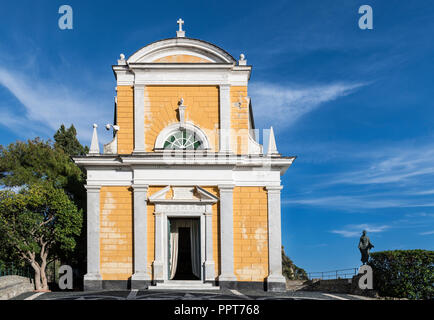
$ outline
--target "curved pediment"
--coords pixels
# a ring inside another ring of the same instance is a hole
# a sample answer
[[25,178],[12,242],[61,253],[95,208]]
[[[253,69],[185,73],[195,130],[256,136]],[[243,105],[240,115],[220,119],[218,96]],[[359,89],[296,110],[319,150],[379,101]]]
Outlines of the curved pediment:
[[208,42],[201,40],[186,38],[170,38],[172,39],[161,40],[148,45],[142,48],[132,55],[127,61],[129,63],[236,63],[236,60],[228,53],[222,49]]

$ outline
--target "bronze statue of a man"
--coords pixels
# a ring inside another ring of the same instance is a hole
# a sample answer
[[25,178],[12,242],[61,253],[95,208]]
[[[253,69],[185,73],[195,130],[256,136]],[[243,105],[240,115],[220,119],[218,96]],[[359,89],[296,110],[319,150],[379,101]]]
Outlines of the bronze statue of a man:
[[367,264],[369,257],[369,250],[374,247],[367,236],[366,235],[366,230],[363,230],[362,235],[360,238],[359,244],[358,247],[361,253],[361,260],[363,265]]

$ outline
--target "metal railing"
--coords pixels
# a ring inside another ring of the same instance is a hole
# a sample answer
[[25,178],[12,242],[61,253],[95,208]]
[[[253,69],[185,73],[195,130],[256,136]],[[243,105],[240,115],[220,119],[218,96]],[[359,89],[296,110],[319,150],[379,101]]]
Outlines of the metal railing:
[[343,269],[330,271],[314,272],[310,272],[308,273],[308,277],[310,280],[315,279],[327,280],[338,279],[348,279],[358,274],[358,268],[351,268],[347,269]]
[[17,266],[12,263],[10,264],[1,264],[0,267],[0,276],[15,275],[21,276],[29,278],[33,278],[33,269],[29,266],[21,267],[23,266]]

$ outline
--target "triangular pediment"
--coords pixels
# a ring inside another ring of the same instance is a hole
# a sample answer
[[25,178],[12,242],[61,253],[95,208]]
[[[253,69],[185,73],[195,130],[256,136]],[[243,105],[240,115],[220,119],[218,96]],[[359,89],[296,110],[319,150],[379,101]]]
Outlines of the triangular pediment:
[[212,203],[216,203],[218,200],[218,198],[209,192],[202,188],[198,186],[167,186],[160,190],[149,197],[149,201],[152,203],[161,202],[193,202]]

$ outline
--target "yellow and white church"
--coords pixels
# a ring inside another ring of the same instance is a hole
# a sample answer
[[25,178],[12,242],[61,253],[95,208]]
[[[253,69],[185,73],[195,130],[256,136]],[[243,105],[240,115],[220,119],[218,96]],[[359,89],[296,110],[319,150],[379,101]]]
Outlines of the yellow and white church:
[[112,67],[116,79],[115,120],[107,129],[113,128],[114,139],[100,151],[95,123],[90,151],[86,156],[74,157],[74,161],[87,170],[87,272],[84,277],[84,290],[115,289],[192,289],[215,290],[222,288],[254,288],[273,291],[285,290],[285,279],[282,275],[281,244],[281,177],[296,157],[285,157],[278,153],[272,128],[269,132],[267,152],[259,142],[259,130],[255,128],[251,101],[248,95],[248,84],[252,69],[242,53],[238,61],[226,51],[206,41],[186,37],[180,19],[176,37],[154,42],[140,49],[127,59],[121,54],[117,64]]

